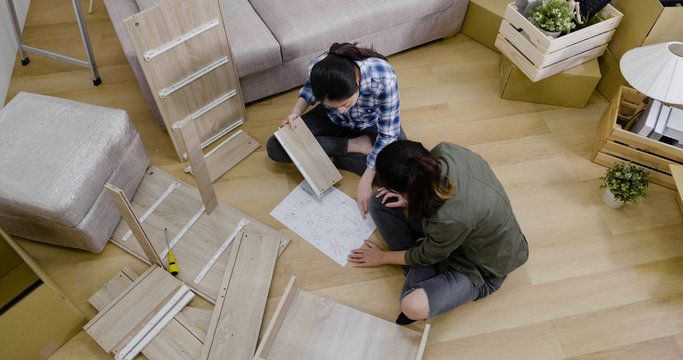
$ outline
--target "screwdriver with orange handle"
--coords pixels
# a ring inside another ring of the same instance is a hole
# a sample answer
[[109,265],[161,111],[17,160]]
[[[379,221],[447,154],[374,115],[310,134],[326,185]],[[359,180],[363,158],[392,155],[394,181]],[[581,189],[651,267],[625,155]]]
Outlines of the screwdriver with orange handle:
[[165,233],[165,236],[168,248],[168,258],[169,264],[168,269],[169,273],[173,275],[173,276],[177,276],[179,272],[179,268],[175,261],[175,259],[168,241],[167,228],[164,229]]

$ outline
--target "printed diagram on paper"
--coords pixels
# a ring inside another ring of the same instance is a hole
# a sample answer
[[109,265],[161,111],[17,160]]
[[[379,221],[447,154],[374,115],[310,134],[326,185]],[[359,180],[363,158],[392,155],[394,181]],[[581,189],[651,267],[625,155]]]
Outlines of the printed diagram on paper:
[[320,199],[316,196],[304,180],[276,207],[269,213],[275,218],[342,266],[346,265],[348,255],[352,249],[356,249],[362,246],[364,241],[369,237],[377,227],[367,213],[366,220],[362,220],[358,206],[355,200],[334,187],[330,187]]

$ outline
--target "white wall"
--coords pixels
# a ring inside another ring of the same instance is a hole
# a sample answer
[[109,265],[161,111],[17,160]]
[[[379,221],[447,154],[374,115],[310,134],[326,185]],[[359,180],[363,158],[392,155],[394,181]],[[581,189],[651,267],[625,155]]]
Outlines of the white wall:
[[[6,0],[0,0],[0,101],[0,108],[4,107],[11,76],[18,51],[18,47],[16,41]],[[24,24],[28,10],[30,0],[14,0],[14,5],[21,28],[23,29]]]

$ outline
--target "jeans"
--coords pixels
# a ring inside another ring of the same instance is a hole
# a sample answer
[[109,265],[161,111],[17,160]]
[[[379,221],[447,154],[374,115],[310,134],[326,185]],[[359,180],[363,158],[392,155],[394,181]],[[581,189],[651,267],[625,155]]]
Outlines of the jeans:
[[[365,172],[366,168],[367,155],[347,152],[349,138],[354,138],[363,135],[369,136],[370,140],[374,143],[378,135],[378,131],[376,126],[371,126],[363,130],[359,131],[335,124],[330,119],[322,106],[318,105],[313,109],[302,115],[302,119],[328,156],[333,157],[333,162],[337,168],[350,171],[355,173],[361,175]],[[279,162],[291,163],[292,161],[277,139],[272,135],[267,142],[266,149],[269,157],[273,160]],[[401,127],[399,139],[407,139]]]
[[[485,278],[482,286],[476,287],[469,277],[449,266],[445,271],[439,271],[437,265],[415,267],[404,265],[403,270],[406,277],[399,297],[399,301],[412,292],[418,289],[423,289],[427,295],[430,309],[429,318],[440,315],[456,308],[470,301],[474,301],[486,297],[500,288],[506,276],[499,277]],[[377,199],[377,189],[369,198],[369,211],[382,236],[392,251],[401,251],[410,249],[424,237],[421,221],[410,220],[406,216],[403,208],[390,208],[381,203],[382,198]]]

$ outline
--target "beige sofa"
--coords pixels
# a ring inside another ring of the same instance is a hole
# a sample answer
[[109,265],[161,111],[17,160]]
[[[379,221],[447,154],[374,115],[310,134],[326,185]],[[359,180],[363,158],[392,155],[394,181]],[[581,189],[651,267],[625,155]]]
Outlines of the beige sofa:
[[[245,102],[251,102],[302,85],[306,79],[308,62],[323,53],[333,42],[356,42],[365,46],[372,46],[381,53],[389,55],[458,32],[462,24],[469,0],[228,0],[220,0],[223,14]],[[158,125],[164,126],[149,89],[122,21],[141,10],[138,4],[145,7],[157,0],[103,0],[120,41],[137,79],[155,115]]]

